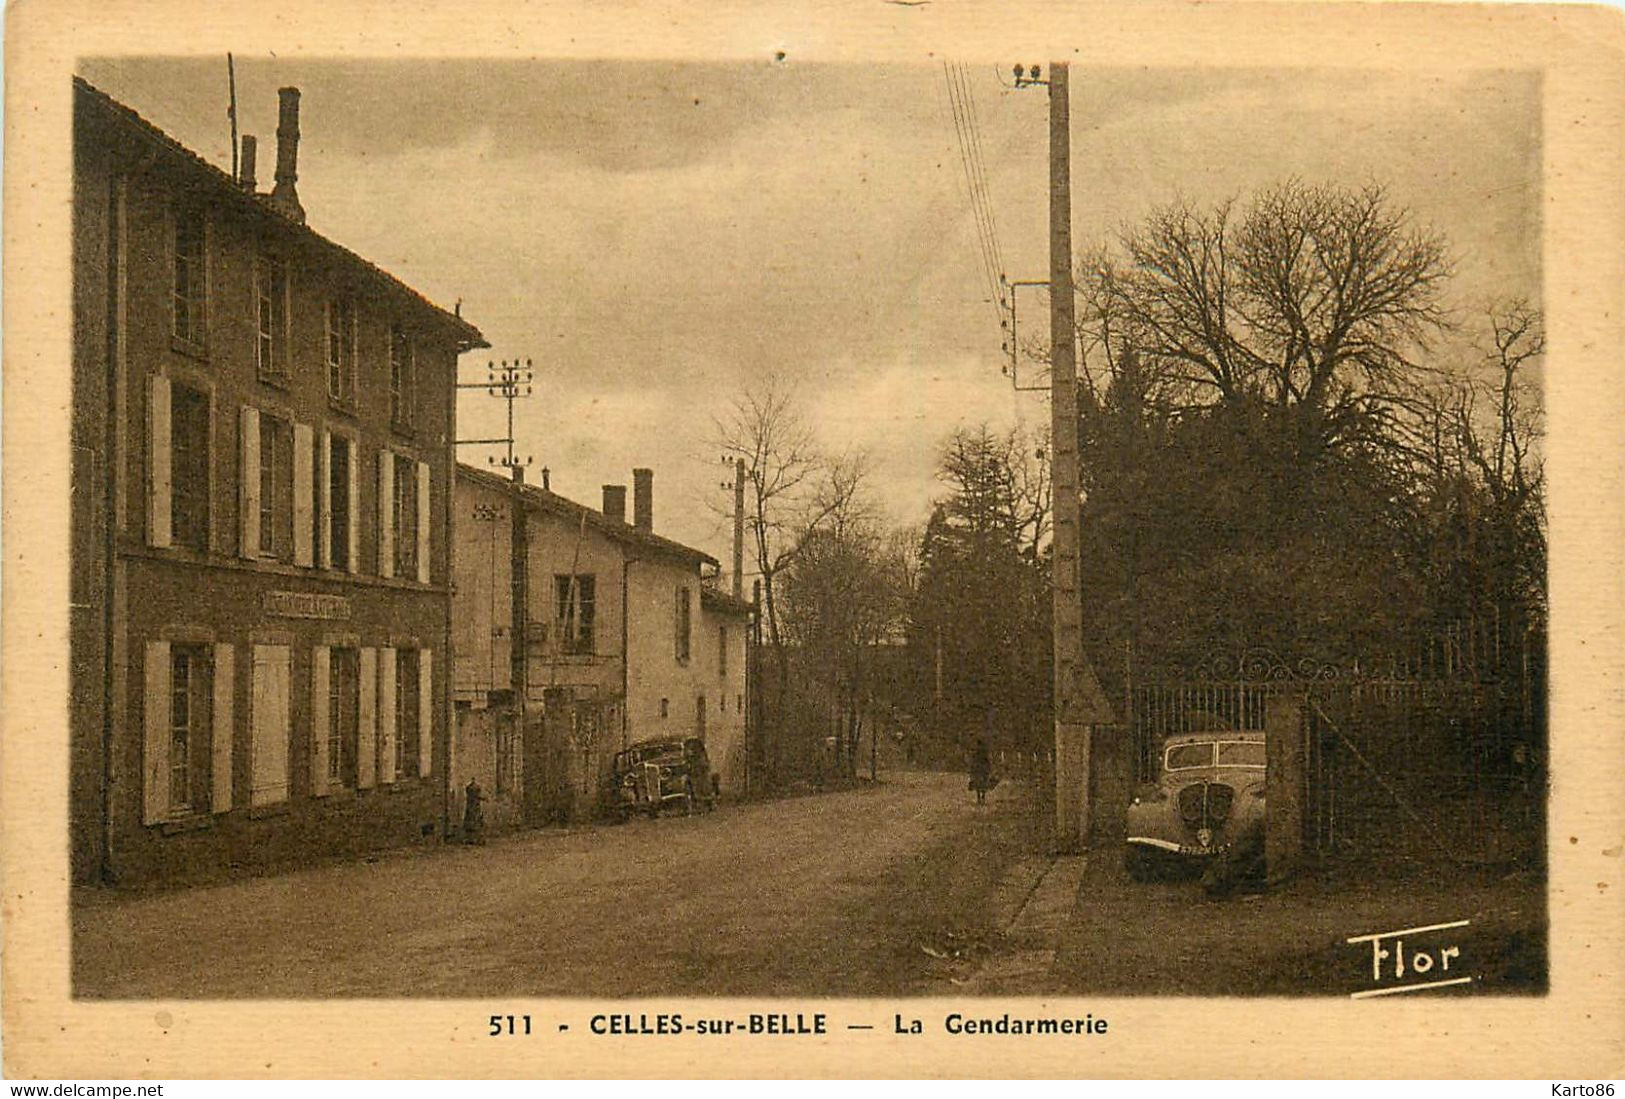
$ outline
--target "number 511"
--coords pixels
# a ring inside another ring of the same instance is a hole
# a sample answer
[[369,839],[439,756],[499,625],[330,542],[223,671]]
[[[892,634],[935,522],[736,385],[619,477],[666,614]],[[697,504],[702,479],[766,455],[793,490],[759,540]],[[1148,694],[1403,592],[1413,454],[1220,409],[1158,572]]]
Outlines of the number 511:
[[516,1035],[520,1034],[527,1035],[531,1034],[531,1016],[527,1014],[518,1016],[512,1015],[493,1015],[489,1017],[490,1036]]

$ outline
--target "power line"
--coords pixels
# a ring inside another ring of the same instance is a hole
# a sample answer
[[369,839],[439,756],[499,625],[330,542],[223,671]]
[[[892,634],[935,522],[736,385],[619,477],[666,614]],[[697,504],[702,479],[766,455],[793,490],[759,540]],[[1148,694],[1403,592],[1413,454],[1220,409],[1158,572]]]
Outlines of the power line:
[[1006,269],[993,215],[991,192],[980,130],[979,115],[976,108],[974,95],[969,80],[968,70],[964,64],[959,63],[959,74],[964,102],[967,106],[972,138],[973,163],[977,170],[980,181],[981,193],[997,271],[1002,276]]
[[977,172],[972,163],[973,140],[969,137],[967,115],[960,99],[952,68],[944,60],[943,67],[946,88],[962,166],[976,230],[983,275],[998,324],[1003,325],[998,263],[993,248],[993,237],[986,220],[991,211],[982,204]]
[[960,65],[957,72],[957,86],[961,117],[964,123],[972,189],[974,200],[980,207],[981,219],[993,265],[995,297],[1003,304],[1003,289],[1002,276],[1005,269],[994,216],[980,133],[979,117],[976,111],[974,97],[965,67]]

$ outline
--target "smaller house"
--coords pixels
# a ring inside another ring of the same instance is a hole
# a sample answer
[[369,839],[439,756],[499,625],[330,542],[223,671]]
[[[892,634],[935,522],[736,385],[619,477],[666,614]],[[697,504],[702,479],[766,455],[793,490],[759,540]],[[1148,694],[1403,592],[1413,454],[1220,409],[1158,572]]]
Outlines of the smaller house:
[[601,509],[587,507],[540,487],[459,465],[454,494],[453,690],[456,714],[453,783],[460,815],[471,779],[480,790],[487,830],[585,819],[599,814],[614,753],[641,741],[678,733],[703,736],[726,798],[745,790],[746,645],[752,607],[716,589],[718,563],[710,555],[653,533],[653,472],[634,470],[633,517],[627,521],[625,485],[605,485]]

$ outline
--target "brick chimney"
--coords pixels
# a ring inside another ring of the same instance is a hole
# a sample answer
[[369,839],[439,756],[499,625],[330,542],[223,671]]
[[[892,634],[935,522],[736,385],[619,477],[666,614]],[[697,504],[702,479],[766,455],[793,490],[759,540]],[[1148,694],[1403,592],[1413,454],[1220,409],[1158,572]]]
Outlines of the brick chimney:
[[302,224],[305,222],[305,212],[299,200],[296,189],[299,135],[299,111],[300,91],[293,87],[279,88],[280,110],[277,132],[277,161],[274,187],[270,196],[273,206],[290,219]]
[[646,532],[652,532],[652,493],[653,471],[647,468],[635,468],[633,472],[633,523],[636,529]]
[[603,505],[602,510],[605,517],[612,522],[619,524],[626,524],[626,502],[627,490],[625,485],[602,485],[602,492]]
[[241,157],[238,183],[241,188],[251,194],[255,192],[257,184],[256,176],[257,138],[253,135],[244,134],[241,139]]

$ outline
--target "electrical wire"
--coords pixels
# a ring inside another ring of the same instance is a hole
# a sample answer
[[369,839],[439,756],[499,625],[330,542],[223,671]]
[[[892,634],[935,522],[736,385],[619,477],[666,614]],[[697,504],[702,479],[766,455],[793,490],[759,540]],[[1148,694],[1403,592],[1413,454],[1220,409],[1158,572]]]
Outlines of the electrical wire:
[[979,180],[981,176],[972,159],[975,144],[970,132],[967,106],[961,99],[960,89],[951,66],[944,60],[943,65],[944,78],[964,176],[976,230],[982,270],[997,324],[1003,331],[1003,310],[999,268],[994,247],[994,235],[990,227],[991,205],[984,202]]
[[[972,139],[973,164],[976,169],[979,180],[985,219],[988,229],[997,272],[1002,276],[1006,269],[993,214],[991,191],[981,136],[981,127],[967,67],[960,62],[959,73],[963,101],[966,105]],[[1000,301],[1003,305],[1002,283]]]

